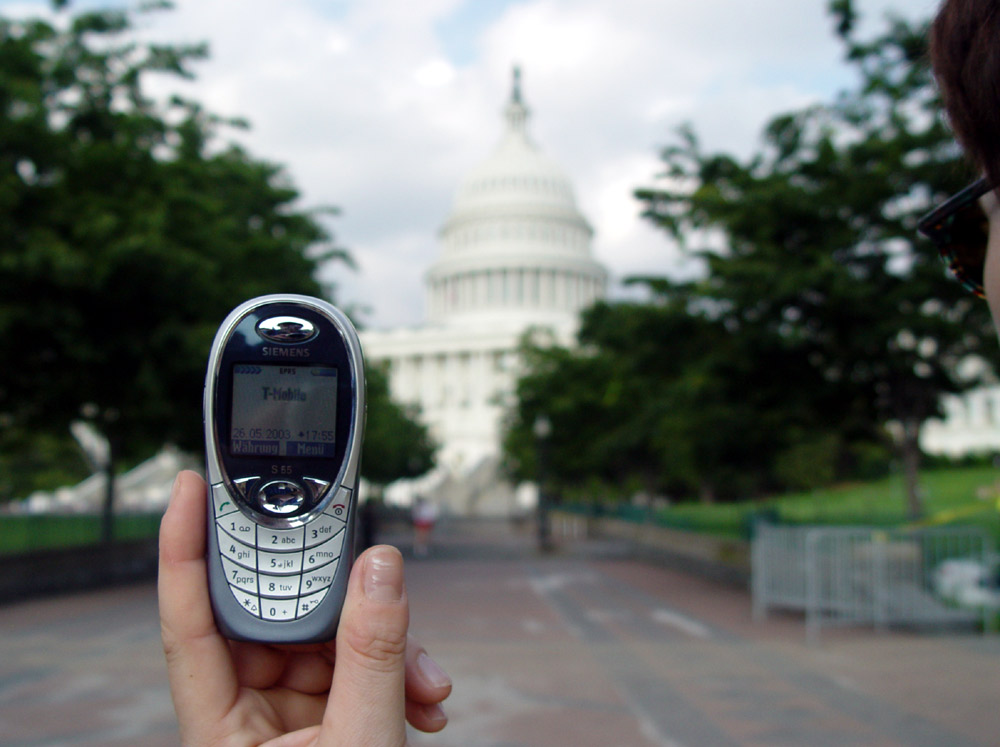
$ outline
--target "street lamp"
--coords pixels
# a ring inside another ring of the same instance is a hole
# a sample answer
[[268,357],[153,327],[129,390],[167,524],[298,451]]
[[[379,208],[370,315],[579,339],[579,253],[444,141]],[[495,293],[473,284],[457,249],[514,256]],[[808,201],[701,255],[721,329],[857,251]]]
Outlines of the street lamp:
[[540,415],[534,420],[533,431],[535,437],[538,462],[537,478],[538,482],[538,536],[539,548],[543,553],[552,550],[551,534],[549,518],[549,503],[546,485],[548,469],[549,447],[549,441],[552,431],[552,423],[546,415]]
[[95,403],[89,402],[82,405],[80,411],[85,423],[89,424],[91,430],[106,442],[99,458],[102,461],[94,463],[95,468],[105,473],[105,494],[102,507],[101,536],[103,543],[110,544],[114,538],[115,469],[117,463],[118,439],[115,430],[122,414],[117,408],[109,407],[103,409]]

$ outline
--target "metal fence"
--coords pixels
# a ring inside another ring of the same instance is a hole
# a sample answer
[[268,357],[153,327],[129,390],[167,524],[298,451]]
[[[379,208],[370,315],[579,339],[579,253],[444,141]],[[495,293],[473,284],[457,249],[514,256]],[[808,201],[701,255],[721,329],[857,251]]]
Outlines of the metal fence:
[[860,527],[794,527],[759,524],[752,545],[752,577],[753,611],[755,619],[762,619],[772,607],[805,612],[807,641],[816,642],[823,626],[856,625],[925,627],[986,624],[988,610],[974,593],[977,580],[975,574],[985,572],[995,560],[989,535],[975,528],[946,528],[908,531]]

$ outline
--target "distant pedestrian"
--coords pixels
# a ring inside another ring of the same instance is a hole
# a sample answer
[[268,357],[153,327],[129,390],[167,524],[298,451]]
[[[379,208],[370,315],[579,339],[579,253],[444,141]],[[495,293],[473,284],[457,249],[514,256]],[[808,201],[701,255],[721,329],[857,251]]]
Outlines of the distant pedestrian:
[[412,510],[412,520],[414,528],[414,555],[418,557],[425,557],[429,554],[431,537],[438,513],[436,505],[422,496],[417,498]]

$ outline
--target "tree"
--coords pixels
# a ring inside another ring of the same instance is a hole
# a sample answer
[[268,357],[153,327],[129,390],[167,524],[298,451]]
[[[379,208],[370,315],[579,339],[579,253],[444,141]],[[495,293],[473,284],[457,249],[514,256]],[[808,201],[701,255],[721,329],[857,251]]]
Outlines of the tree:
[[[529,336],[521,346],[526,372],[517,383],[517,405],[508,418],[504,443],[507,467],[517,479],[540,480],[541,472],[553,488],[563,493],[582,493],[596,489],[616,498],[640,490],[650,494],[704,488],[704,494],[714,493],[714,486],[701,482],[699,428],[707,411],[697,412],[709,383],[694,364],[699,357],[697,351],[713,349],[714,330],[695,317],[679,312],[676,303],[664,298],[663,304],[598,303],[583,314],[577,347],[571,349],[534,343]],[[550,424],[551,431],[540,444],[535,425],[543,420]],[[544,449],[546,465],[538,463]]]
[[940,396],[978,384],[960,375],[960,364],[974,356],[996,362],[996,346],[987,309],[948,278],[933,249],[916,237],[916,219],[970,176],[944,123],[926,61],[926,24],[890,20],[886,32],[864,43],[854,37],[854,4],[841,0],[830,5],[861,83],[834,102],[777,117],[764,130],[760,149],[748,158],[704,151],[694,131],[682,128],[676,144],[662,151],[665,170],[657,186],[636,191],[648,217],[706,260],[707,275],[688,284],[646,277],[653,299],[645,304],[600,304],[583,315],[578,350],[526,348],[527,373],[518,385],[519,404],[511,417],[505,446],[511,468],[524,479],[538,475],[531,423],[542,414],[552,421],[547,468],[567,488],[589,484],[613,485],[618,496],[641,490],[713,500],[747,498],[786,488],[810,488],[839,477],[867,476],[887,458],[892,428],[905,469],[911,513],[921,513],[917,484],[919,426],[938,411]]
[[217,119],[192,100],[154,101],[144,93],[150,75],[191,77],[191,66],[208,54],[203,46],[156,46],[137,43],[131,33],[133,16],[126,10],[101,10],[72,16],[62,11],[54,21],[0,19],[0,303],[0,425],[5,457],[16,459],[46,433],[65,438],[70,421],[88,416],[111,443],[110,476],[120,461],[146,457],[166,442],[201,451],[201,395],[208,350],[219,322],[242,300],[273,291],[328,295],[314,277],[320,262],[350,260],[319,221],[324,211],[297,208],[298,192],[280,166],[253,158],[237,145],[221,143],[220,129],[241,123]]
[[425,426],[419,423],[416,414],[399,405],[391,399],[387,376],[379,366],[369,366],[366,371],[368,410],[365,440],[362,455],[362,471],[365,478],[379,489],[394,481],[423,475],[433,467],[434,446]]
[[[508,421],[504,449],[508,467],[517,478],[537,480],[542,471],[538,462],[542,447],[534,433],[534,423],[544,416],[552,425],[546,444],[546,478],[564,493],[602,492],[617,499],[639,492],[683,498],[696,495],[704,502],[745,498],[790,485],[812,487],[825,458],[815,459],[816,444],[830,444],[828,429],[796,386],[779,390],[770,383],[776,369],[803,380],[803,362],[783,345],[759,346],[750,353],[746,336],[733,333],[686,285],[647,278],[654,300],[641,303],[598,303],[583,315],[576,349],[524,345],[526,374],[518,381],[517,404]],[[804,470],[798,464],[806,453],[814,459]]]
[[765,129],[762,149],[745,161],[730,155],[703,152],[693,131],[685,130],[678,145],[663,150],[664,187],[637,190],[647,217],[683,241],[698,233],[694,229],[722,231],[727,249],[721,252],[687,245],[708,260],[708,277],[696,287],[725,327],[747,342],[743,354],[754,357],[759,349],[785,351],[771,366],[771,382],[760,376],[752,382],[752,395],[762,402],[792,396],[847,441],[873,438],[889,420],[898,424],[911,513],[921,513],[917,484],[919,426],[937,413],[942,393],[958,392],[975,383],[959,377],[959,363],[973,355],[995,359],[992,328],[985,307],[947,278],[935,252],[914,233],[918,217],[944,196],[957,189],[968,174],[940,114],[940,105],[926,62],[926,24],[893,19],[885,33],[865,43],[854,38],[856,13],[850,0],[830,3],[848,50],[847,60],[861,72],[861,84],[829,106],[818,106],[776,118]]

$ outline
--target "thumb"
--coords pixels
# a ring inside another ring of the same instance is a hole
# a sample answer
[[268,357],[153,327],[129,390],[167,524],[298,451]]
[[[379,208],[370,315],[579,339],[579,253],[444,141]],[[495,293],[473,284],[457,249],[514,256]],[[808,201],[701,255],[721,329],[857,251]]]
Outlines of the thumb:
[[322,744],[369,745],[401,745],[405,743],[405,654],[409,613],[404,581],[402,557],[397,549],[389,546],[376,546],[360,556],[353,569],[338,630],[336,645],[336,661],[329,702],[324,718]]

